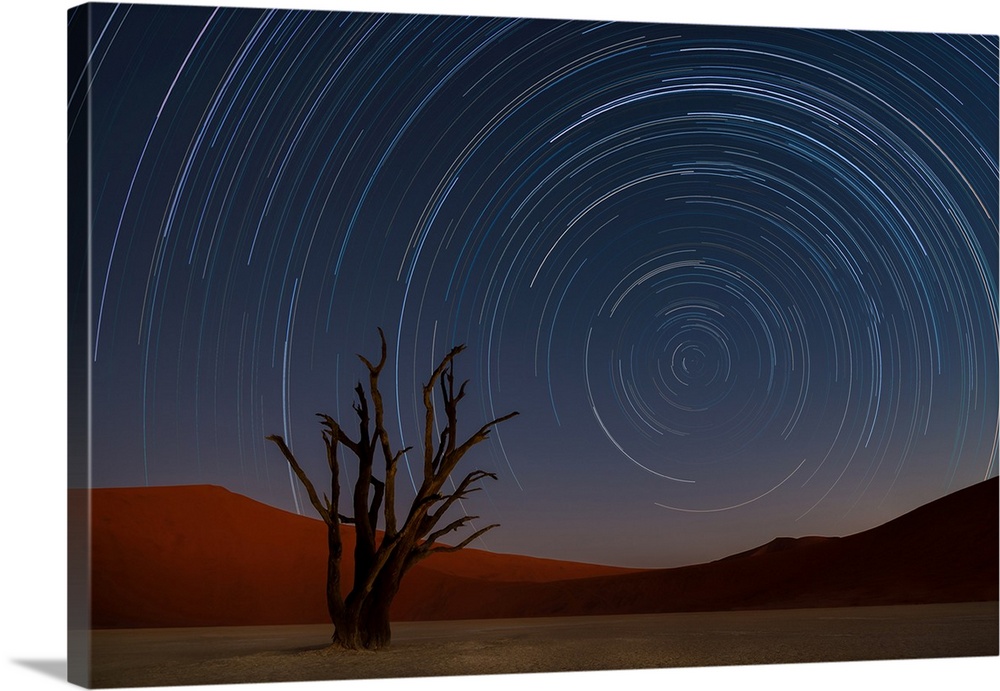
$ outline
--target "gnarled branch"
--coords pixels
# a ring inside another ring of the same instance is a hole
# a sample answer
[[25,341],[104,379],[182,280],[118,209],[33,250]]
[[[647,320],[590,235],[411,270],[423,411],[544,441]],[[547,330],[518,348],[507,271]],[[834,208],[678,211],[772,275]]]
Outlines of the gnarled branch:
[[500,526],[500,524],[491,524],[477,531],[458,544],[453,546],[437,546],[430,549],[430,553],[449,553],[458,551],[464,548],[490,530]]
[[472,447],[488,438],[489,434],[493,427],[520,414],[516,411],[495,419],[485,424],[474,434],[450,453],[446,455],[439,470],[439,475],[446,477],[450,474],[461,459]]
[[378,331],[380,339],[380,358],[377,364],[373,364],[366,358],[359,354],[359,358],[365,365],[369,371],[369,388],[372,398],[372,404],[374,408],[375,424],[374,435],[378,440],[385,464],[385,482],[384,486],[385,500],[385,509],[384,513],[386,534],[393,535],[397,532],[397,523],[395,511],[395,478],[399,459],[406,450],[396,453],[392,452],[388,434],[384,422],[384,404],[378,381],[387,359],[387,347],[384,333],[380,327]]
[[436,531],[428,535],[424,542],[419,546],[423,549],[428,549],[439,539],[445,535],[461,528],[471,521],[479,518],[479,516],[473,516],[465,515],[453,521],[443,528]]
[[423,401],[425,409],[424,448],[424,474],[425,482],[431,481],[435,475],[432,462],[434,457],[433,435],[434,429],[434,411],[433,396],[434,388],[440,377],[451,364],[455,357],[465,349],[464,344],[453,347],[445,356],[434,371],[428,382],[423,386]]
[[306,489],[310,501],[327,524],[331,524],[333,519],[330,513],[321,501],[314,486],[304,472],[293,454],[282,437],[278,435],[270,435],[264,438],[275,443],[283,454],[295,474]]
[[479,491],[482,487],[470,487],[475,482],[487,478],[498,479],[495,473],[479,470],[475,470],[466,475],[453,493],[445,495],[438,495],[438,501],[444,501],[436,511],[428,514],[422,527],[421,533],[425,534],[433,528],[455,502],[463,498],[472,492]]

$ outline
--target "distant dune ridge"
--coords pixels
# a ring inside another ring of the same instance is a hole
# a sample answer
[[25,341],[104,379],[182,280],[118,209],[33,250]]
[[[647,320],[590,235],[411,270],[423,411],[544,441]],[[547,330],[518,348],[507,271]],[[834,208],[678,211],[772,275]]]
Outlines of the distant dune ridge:
[[[874,529],[842,538],[779,538],[765,545],[706,564],[661,570],[633,570],[467,550],[431,557],[409,572],[392,607],[395,620],[430,620],[875,605],[998,600],[998,480],[993,478],[928,504]],[[326,623],[325,583],[326,553],[325,525],[318,520],[285,512],[215,486],[94,489],[92,496],[93,628],[118,628]],[[345,561],[349,565],[354,536],[345,529]]]

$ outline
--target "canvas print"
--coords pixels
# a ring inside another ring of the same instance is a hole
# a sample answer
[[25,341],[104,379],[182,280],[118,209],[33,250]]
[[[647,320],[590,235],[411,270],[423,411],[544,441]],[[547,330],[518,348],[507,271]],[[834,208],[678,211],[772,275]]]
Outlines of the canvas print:
[[96,688],[998,655],[998,36],[98,3],[68,12],[70,681]]

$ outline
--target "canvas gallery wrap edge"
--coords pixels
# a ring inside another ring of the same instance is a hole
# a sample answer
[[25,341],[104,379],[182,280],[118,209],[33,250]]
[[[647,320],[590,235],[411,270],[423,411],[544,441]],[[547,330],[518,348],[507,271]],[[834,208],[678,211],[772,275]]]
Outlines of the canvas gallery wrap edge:
[[997,655],[997,36],[91,3],[69,11],[70,680],[89,687],[341,679]]

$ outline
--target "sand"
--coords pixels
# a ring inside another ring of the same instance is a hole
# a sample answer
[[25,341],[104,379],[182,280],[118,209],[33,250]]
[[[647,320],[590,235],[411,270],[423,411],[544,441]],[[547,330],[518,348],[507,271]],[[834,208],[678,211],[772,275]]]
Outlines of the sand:
[[[392,606],[393,621],[412,621],[641,614],[654,613],[896,605],[998,600],[998,485],[996,477],[938,500],[873,529],[845,537],[778,538],[768,544],[714,562],[672,569],[641,571],[471,550],[437,555],[415,566],[407,575]],[[327,546],[323,522],[282,511],[217,487],[176,487],[98,489],[92,490],[92,629],[320,624],[328,621],[325,594]],[[346,531],[342,574],[351,574],[352,533]]]
[[312,625],[111,630],[93,632],[93,686],[101,687],[430,676],[838,661],[998,655],[998,603],[972,603],[759,611],[424,622],[401,622],[394,625],[392,648],[375,653],[327,650],[330,626]]

